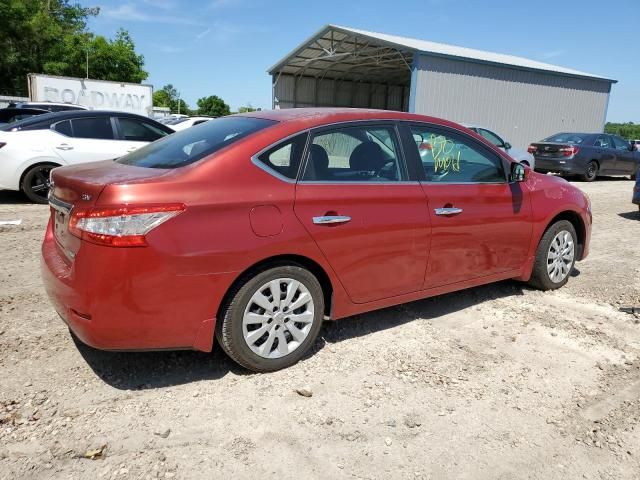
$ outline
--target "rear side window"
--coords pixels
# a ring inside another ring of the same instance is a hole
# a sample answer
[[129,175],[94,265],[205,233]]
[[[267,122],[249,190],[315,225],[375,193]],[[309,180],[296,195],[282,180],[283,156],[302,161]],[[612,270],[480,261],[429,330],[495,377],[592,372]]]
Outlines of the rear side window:
[[119,117],[118,120],[121,138],[124,140],[133,141],[152,142],[167,135],[168,134],[155,126],[146,122],[135,119],[123,117]]
[[57,132],[69,137],[72,137],[71,123],[70,119],[65,121],[59,122],[54,125],[53,128]]
[[154,142],[116,160],[118,163],[143,167],[168,169],[181,167],[195,162],[252,134],[277,123],[272,120],[244,117],[226,117],[206,122],[197,128],[190,128],[170,135],[158,141]]
[[77,138],[96,139],[105,139],[110,140],[114,139],[113,130],[110,117],[97,117],[93,118],[79,118],[71,120],[73,132],[73,136]]
[[270,169],[287,178],[292,180],[296,179],[302,155],[306,143],[307,133],[298,135],[275,146],[266,151],[257,157],[258,161]]

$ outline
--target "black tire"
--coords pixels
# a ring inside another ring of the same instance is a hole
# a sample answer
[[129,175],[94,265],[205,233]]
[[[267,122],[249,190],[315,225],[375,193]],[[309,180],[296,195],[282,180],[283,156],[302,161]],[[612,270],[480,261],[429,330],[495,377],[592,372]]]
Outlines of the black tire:
[[40,204],[44,204],[48,203],[49,183],[49,177],[50,171],[59,165],[51,164],[41,164],[30,167],[23,176],[20,187],[25,196],[32,202]]
[[[528,283],[530,286],[544,291],[557,289],[562,287],[567,283],[573,269],[578,253],[577,237],[574,226],[571,222],[564,220],[560,220],[549,227],[540,240],[536,253],[532,275]],[[558,233],[564,231],[568,231],[572,238],[574,247],[574,256],[569,268],[568,274],[559,282],[555,282],[551,279],[547,269],[548,262],[547,258],[551,243]]]
[[[316,277],[307,270],[297,265],[273,265],[269,268],[250,274],[241,279],[230,293],[227,302],[223,307],[216,326],[216,338],[219,344],[231,359],[240,365],[255,372],[269,372],[279,370],[290,366],[298,362],[305,354],[313,344],[321,327],[324,315],[324,297],[322,288]],[[292,279],[302,283],[311,296],[313,304],[313,320],[306,337],[291,353],[279,358],[264,358],[253,351],[249,346],[243,335],[243,318],[245,310],[253,295],[269,282],[278,279]]]
[[591,182],[596,180],[599,168],[597,161],[590,161],[587,165],[584,174],[580,175],[581,180],[587,182]]

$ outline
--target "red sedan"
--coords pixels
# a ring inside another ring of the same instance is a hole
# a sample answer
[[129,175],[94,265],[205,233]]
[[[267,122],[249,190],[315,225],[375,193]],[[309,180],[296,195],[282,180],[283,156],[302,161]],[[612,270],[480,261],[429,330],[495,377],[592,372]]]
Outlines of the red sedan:
[[537,174],[519,164],[478,135],[457,124],[430,117],[396,112],[346,109],[293,109],[237,115],[214,120],[172,135],[117,160],[58,168],[52,172],[51,216],[42,248],[42,272],[49,297],[63,320],[82,341],[97,348],[119,350],[176,349],[211,351],[214,337],[231,358],[250,370],[273,371],[297,362],[313,344],[322,322],[504,279],[518,279],[544,291],[565,285],[575,262],[587,257],[592,218],[588,197],[561,178]]

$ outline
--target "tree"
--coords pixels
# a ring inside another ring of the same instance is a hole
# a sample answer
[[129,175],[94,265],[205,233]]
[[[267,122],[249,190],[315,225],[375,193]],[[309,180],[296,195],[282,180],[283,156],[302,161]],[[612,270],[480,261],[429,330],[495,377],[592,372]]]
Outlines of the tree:
[[215,95],[211,95],[213,96],[203,97],[197,100],[198,112],[200,115],[204,115],[214,117],[219,117],[231,114],[230,113],[230,107],[219,97]]
[[0,93],[23,95],[27,93],[27,73],[43,73],[82,77],[86,76],[86,59],[89,52],[89,77],[95,79],[138,83],[147,78],[147,72],[143,71],[144,57],[135,53],[135,46],[128,32],[121,30],[110,40],[87,31],[86,24],[88,18],[99,14],[99,8],[83,8],[66,0],[1,0],[0,5],[0,65]]
[[252,107],[251,104],[246,105],[248,106],[242,106],[238,108],[238,113],[243,113],[252,112],[256,111],[256,108]]
[[169,107],[172,114],[173,113],[190,114],[191,112],[188,106],[184,100],[180,99],[180,95],[176,88],[171,84],[169,84],[164,86],[161,90],[158,90],[153,93],[153,105],[161,107]]
[[619,135],[627,139],[632,140],[640,139],[640,124],[634,124],[633,122],[623,123],[616,123],[608,122],[605,126],[605,133]]

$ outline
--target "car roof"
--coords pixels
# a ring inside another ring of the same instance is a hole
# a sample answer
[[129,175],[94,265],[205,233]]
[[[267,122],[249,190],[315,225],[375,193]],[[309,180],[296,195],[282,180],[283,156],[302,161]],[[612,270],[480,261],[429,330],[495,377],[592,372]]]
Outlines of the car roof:
[[312,127],[344,122],[370,120],[399,120],[423,122],[427,122],[459,128],[460,125],[440,118],[404,112],[386,110],[347,108],[293,108],[289,109],[266,110],[241,113],[233,116],[239,116],[271,120],[283,123],[292,122],[302,122],[308,127]]
[[153,119],[136,114],[127,112],[100,110],[70,110],[66,111],[48,113],[36,116],[7,125],[1,128],[6,129],[10,125],[10,130],[18,130],[43,124],[50,124],[56,122],[70,119],[81,118],[109,117],[116,115],[119,117],[125,117],[150,120],[156,123]]

